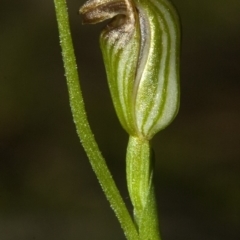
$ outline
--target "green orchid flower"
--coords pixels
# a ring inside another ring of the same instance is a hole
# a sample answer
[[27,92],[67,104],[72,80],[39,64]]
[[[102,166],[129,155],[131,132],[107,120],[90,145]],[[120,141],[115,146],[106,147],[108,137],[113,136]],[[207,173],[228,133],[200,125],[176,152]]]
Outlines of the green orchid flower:
[[119,120],[126,131],[132,136],[146,139],[150,139],[159,131],[166,127],[174,118],[178,112],[179,104],[179,27],[178,17],[174,8],[168,1],[164,0],[89,0],[81,7],[80,12],[83,17],[83,23],[97,23],[112,18],[102,32],[100,38],[100,42],[110,90],[113,101]]

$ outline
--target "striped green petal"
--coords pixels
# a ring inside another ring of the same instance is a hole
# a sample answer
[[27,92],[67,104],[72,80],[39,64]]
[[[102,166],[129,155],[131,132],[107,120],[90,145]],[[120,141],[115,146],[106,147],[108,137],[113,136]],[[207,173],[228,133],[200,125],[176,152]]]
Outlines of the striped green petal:
[[135,114],[138,128],[141,133],[148,138],[150,138],[157,132],[164,128],[174,119],[179,107],[179,23],[178,17],[175,10],[169,2],[165,0],[138,0],[136,3],[143,20],[142,29],[144,29],[145,42],[142,45],[142,56],[140,59],[140,63],[138,73],[136,77],[136,83],[138,83],[135,99]]

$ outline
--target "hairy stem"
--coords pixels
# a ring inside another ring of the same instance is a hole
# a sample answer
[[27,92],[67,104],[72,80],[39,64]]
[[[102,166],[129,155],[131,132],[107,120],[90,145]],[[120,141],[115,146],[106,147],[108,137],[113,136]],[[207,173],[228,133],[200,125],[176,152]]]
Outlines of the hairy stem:
[[88,157],[92,167],[103,190],[122,227],[127,239],[132,240],[137,240],[139,239],[137,231],[130,215],[122,199],[104,159],[99,149],[89,125],[87,118],[83,100],[80,86],[73,46],[70,31],[67,9],[66,2],[65,0],[54,0],[57,20],[59,31],[62,53],[69,94],[70,104],[74,121],[77,131],[79,137]]

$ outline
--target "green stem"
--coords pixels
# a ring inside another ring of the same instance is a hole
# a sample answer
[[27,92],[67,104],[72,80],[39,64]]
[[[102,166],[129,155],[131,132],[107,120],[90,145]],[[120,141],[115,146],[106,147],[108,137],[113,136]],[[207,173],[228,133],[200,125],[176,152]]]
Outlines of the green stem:
[[122,199],[109,170],[103,157],[101,154],[89,125],[87,118],[83,100],[80,87],[75,56],[74,53],[69,24],[66,1],[64,0],[54,0],[55,8],[59,31],[63,59],[69,94],[71,108],[74,121],[77,131],[79,137],[88,157],[92,167],[104,192],[122,227],[127,239],[132,240],[137,240],[139,239],[137,231],[130,215]]
[[148,140],[142,139],[135,137],[130,136],[127,151],[127,180],[128,188],[130,196],[134,209],[134,218],[139,232],[139,236],[140,240],[160,240],[160,235],[159,231],[157,210],[154,190],[153,181],[153,169],[151,151],[150,145]]

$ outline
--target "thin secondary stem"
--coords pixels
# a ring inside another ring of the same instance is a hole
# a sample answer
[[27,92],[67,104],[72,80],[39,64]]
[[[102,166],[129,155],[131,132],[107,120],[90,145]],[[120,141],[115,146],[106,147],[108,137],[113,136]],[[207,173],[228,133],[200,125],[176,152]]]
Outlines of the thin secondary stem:
[[130,136],[127,150],[126,167],[128,188],[131,201],[133,205],[134,209],[134,216],[136,224],[139,230],[139,238],[142,240],[161,240],[160,235],[156,202],[154,190],[153,176],[153,172],[152,155],[150,144],[148,140],[142,139],[135,137]]
[[62,53],[67,81],[70,103],[71,108],[78,135],[88,157],[93,169],[104,192],[122,227],[127,239],[132,240],[137,240],[139,239],[137,231],[130,215],[122,199],[109,170],[95,140],[87,119],[86,113],[80,87],[76,63],[70,31],[66,1],[64,0],[54,0],[57,19],[62,50]]

